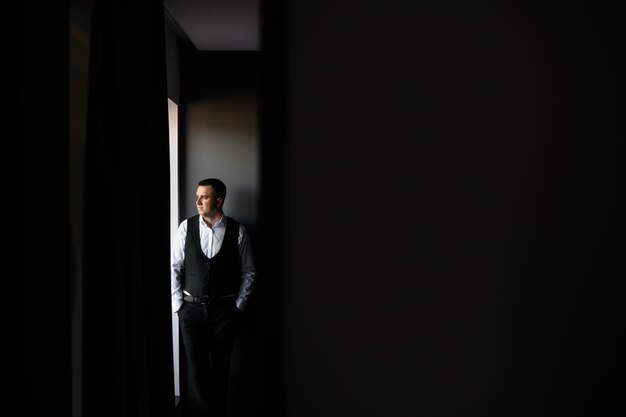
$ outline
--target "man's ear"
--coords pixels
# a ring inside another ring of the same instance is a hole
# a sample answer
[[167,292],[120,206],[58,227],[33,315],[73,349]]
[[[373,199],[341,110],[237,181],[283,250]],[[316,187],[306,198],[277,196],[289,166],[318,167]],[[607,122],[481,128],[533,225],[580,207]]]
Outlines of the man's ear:
[[224,202],[223,198],[219,197],[218,198],[217,200],[218,206],[219,207],[221,208],[223,204],[223,200]]

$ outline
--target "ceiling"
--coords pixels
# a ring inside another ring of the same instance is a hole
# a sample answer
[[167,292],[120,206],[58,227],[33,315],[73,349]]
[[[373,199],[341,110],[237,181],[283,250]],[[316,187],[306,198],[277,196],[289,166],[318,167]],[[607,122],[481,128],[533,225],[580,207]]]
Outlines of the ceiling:
[[178,27],[177,30],[190,40],[198,50],[260,50],[260,0],[164,0],[166,12]]

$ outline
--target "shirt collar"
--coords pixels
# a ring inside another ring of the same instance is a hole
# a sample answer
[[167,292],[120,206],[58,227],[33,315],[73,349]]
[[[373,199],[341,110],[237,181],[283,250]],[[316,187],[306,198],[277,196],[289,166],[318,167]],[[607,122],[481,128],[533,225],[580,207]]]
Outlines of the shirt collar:
[[[226,227],[227,217],[224,213],[222,213],[222,217],[215,223],[211,229],[214,229],[220,227]],[[204,221],[202,217],[203,216],[199,216],[199,220],[200,224],[206,227],[209,227]]]

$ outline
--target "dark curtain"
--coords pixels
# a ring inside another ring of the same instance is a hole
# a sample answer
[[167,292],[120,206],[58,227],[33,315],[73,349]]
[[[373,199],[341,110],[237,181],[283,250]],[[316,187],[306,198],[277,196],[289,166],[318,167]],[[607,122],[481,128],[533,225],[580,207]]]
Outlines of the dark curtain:
[[84,280],[83,416],[174,416],[174,399],[169,281],[169,159],[164,21],[163,3],[159,0],[94,0],[93,5],[85,168]]
[[8,99],[6,108],[17,113],[16,118],[7,117],[3,138],[3,236],[6,248],[5,257],[6,300],[4,341],[13,347],[5,359],[6,368],[11,368],[11,376],[2,373],[7,384],[9,413],[3,410],[2,415],[37,416],[45,414],[70,416],[72,408],[71,397],[70,306],[69,177],[68,148],[69,144],[68,87],[69,9],[54,2],[19,2],[14,9],[4,10],[5,16],[15,16],[19,26],[18,30],[8,30],[5,66],[10,72],[4,81],[10,94],[17,98],[17,107]]

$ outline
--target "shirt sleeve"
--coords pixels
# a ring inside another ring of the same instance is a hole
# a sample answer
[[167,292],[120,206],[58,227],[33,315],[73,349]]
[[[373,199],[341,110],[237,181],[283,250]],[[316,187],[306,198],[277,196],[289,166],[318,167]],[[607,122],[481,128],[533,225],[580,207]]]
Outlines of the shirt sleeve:
[[242,281],[238,297],[236,303],[238,308],[243,311],[253,290],[256,277],[256,271],[253,254],[248,233],[245,227],[240,224],[238,244],[242,268]]
[[185,264],[184,260],[185,256],[185,244],[187,228],[187,220],[184,220],[179,226],[172,242],[171,261],[171,293],[172,311],[177,312],[183,304],[183,295],[181,283],[182,272]]

